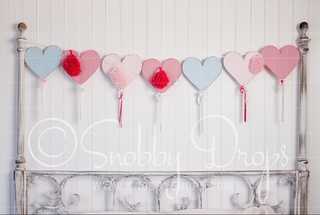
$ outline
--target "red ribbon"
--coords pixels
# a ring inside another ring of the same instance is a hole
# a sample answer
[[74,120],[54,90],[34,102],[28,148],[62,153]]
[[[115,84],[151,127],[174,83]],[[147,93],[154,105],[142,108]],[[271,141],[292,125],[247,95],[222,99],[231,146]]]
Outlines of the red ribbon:
[[244,122],[246,122],[247,108],[246,109],[247,103],[246,94],[246,90],[244,86],[242,85],[240,88],[240,92],[244,94]]
[[118,98],[120,101],[120,105],[119,109],[120,107],[119,114],[119,126],[122,127],[122,109],[123,97],[123,93],[121,92],[119,92],[119,98]]

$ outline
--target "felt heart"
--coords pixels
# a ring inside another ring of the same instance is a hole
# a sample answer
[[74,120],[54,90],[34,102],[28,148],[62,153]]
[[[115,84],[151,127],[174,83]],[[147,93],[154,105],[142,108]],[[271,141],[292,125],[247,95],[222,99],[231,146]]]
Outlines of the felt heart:
[[59,66],[62,53],[61,49],[56,46],[49,46],[42,52],[41,48],[36,47],[32,47],[28,48],[25,54],[25,61],[29,68],[36,73],[39,77],[43,79],[45,78],[51,73]]
[[217,79],[221,72],[222,68],[221,62],[218,58],[212,57],[207,58],[203,63],[203,66],[200,61],[200,60],[194,57],[192,57],[185,60],[182,66],[183,72],[190,82],[194,85],[199,89],[204,91],[205,90]]
[[229,52],[224,58],[223,62],[224,66],[229,73],[234,77],[239,84],[244,85],[248,84],[255,75],[251,72],[249,67],[251,59],[256,56],[259,55],[259,52],[251,52],[247,54],[244,59],[238,52]]
[[161,64],[158,60],[154,59],[149,59],[145,61],[142,67],[142,73],[146,80],[150,83],[151,80],[156,74],[159,70],[160,66],[165,72],[166,73],[169,80],[168,84],[163,88],[161,89],[155,88],[158,92],[163,93],[165,92],[174,84],[181,74],[181,66],[179,62],[175,59],[172,58],[165,60],[161,67]]
[[70,55],[70,51],[71,51],[74,56],[78,59],[80,63],[81,71],[79,75],[75,76],[70,76],[74,81],[80,85],[87,81],[93,74],[98,68],[100,65],[100,58],[99,54],[95,51],[93,50],[89,50],[85,52],[79,58],[79,55],[75,50],[69,50],[64,52],[61,58],[61,63]]
[[102,68],[105,73],[110,77],[110,76],[112,72],[115,68],[119,68],[125,77],[126,80],[124,84],[119,85],[115,83],[114,84],[121,90],[122,90],[126,87],[140,74],[142,65],[141,61],[138,56],[134,55],[130,55],[126,57],[121,61],[120,57],[114,54],[110,54],[105,57],[102,62]]
[[295,47],[291,45],[287,46],[286,46],[279,51],[276,47],[272,46],[266,46],[262,51],[262,55],[266,66],[277,76],[281,79],[284,79],[291,73],[298,63],[300,59],[300,54],[299,50]]

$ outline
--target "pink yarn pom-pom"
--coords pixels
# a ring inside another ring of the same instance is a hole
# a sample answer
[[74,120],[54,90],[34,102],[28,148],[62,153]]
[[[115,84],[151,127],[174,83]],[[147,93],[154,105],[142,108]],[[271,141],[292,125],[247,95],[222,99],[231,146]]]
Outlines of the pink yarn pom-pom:
[[251,59],[250,65],[249,68],[251,72],[251,73],[256,74],[257,74],[262,71],[264,64],[265,66],[264,60],[261,54],[259,54],[257,55]]
[[120,68],[116,67],[108,74],[108,75],[110,79],[111,79],[115,86],[121,90],[123,90],[128,84],[128,80],[126,76]]

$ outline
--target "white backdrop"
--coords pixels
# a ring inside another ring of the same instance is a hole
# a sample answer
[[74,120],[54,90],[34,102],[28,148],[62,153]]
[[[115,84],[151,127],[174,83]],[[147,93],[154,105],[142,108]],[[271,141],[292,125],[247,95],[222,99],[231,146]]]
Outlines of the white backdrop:
[[[39,80],[27,67],[26,72],[26,144],[32,127],[43,119],[57,118],[69,123],[76,133],[77,142],[73,137],[68,126],[52,121],[38,125],[31,136],[31,149],[40,161],[49,165],[56,165],[70,158],[75,142],[78,146],[73,157],[65,165],[54,168],[42,165],[31,156],[26,146],[27,168],[37,170],[53,169],[68,170],[132,170],[136,171],[177,170],[177,165],[171,165],[179,156],[180,170],[220,170],[216,167],[209,169],[204,166],[212,161],[211,153],[202,152],[196,148],[194,144],[204,149],[210,149],[214,136],[216,145],[215,160],[216,164],[224,164],[233,161],[222,170],[243,170],[264,169],[268,158],[277,153],[282,157],[270,169],[294,169],[297,150],[297,123],[298,69],[294,70],[286,80],[285,109],[285,121],[281,123],[279,115],[279,80],[266,69],[249,83],[248,123],[242,121],[242,96],[239,90],[239,86],[224,69],[219,77],[204,94],[204,116],[217,115],[229,118],[237,130],[239,141],[236,149],[234,142],[234,135],[230,135],[231,128],[226,121],[211,117],[204,121],[204,132],[199,136],[197,128],[192,135],[192,128],[199,119],[196,99],[197,91],[182,74],[178,80],[166,93],[163,109],[162,132],[157,128],[154,134],[154,124],[158,125],[156,92],[140,74],[125,91],[123,118],[123,127],[118,132],[115,123],[102,123],[96,126],[85,135],[82,142],[82,136],[87,128],[100,120],[117,119],[118,103],[118,92],[100,68],[83,86],[85,90],[82,94],[82,121],[77,120],[76,105],[77,90],[75,82],[59,67],[49,76],[44,90],[45,108],[41,107]],[[319,61],[318,23],[320,2],[315,0],[267,0],[229,0],[225,1],[209,0],[200,1],[192,0],[140,0],[128,1],[122,0],[96,1],[74,0],[2,0],[1,5],[1,64],[3,71],[1,75],[1,138],[4,150],[1,150],[1,188],[6,197],[0,202],[1,212],[9,213],[12,207],[12,172],[14,168],[16,137],[16,103],[17,57],[15,39],[18,35],[16,25],[23,20],[28,26],[26,33],[28,45],[43,48],[49,45],[57,45],[63,50],[73,49],[81,53],[89,49],[95,49],[102,58],[108,54],[115,53],[122,57],[133,53],[138,55],[142,61],[152,57],[161,60],[173,57],[181,63],[188,57],[196,57],[202,60],[210,56],[216,56],[222,60],[224,55],[231,51],[237,51],[244,54],[250,51],[260,51],[265,45],[273,45],[280,48],[286,45],[296,45],[296,41],[299,37],[298,25],[303,21],[308,21],[310,28],[307,34],[311,38],[308,67],[309,71],[309,151],[311,176],[310,191],[310,212],[320,212],[320,208],[317,204],[320,171],[315,169],[319,161],[316,142],[319,137],[318,123],[320,119],[318,95],[320,78],[317,72]],[[162,157],[163,165],[157,166],[153,161],[143,166],[127,152],[133,152],[136,156],[140,152],[165,152],[168,158]],[[66,153],[58,158],[50,159],[40,153],[36,144],[41,132],[52,126],[58,126],[66,129],[67,135],[65,141],[61,132],[53,131],[47,132],[42,138],[42,147],[47,154],[60,154],[66,147]],[[133,165],[122,165],[117,160],[112,165],[110,159],[118,153],[122,163],[126,160]],[[102,153],[107,157],[107,164],[101,154],[90,153],[86,150]],[[79,185],[78,192],[86,190]],[[257,164],[251,163],[252,156]],[[191,136],[196,140],[193,144]],[[235,157],[231,159],[235,150]]]

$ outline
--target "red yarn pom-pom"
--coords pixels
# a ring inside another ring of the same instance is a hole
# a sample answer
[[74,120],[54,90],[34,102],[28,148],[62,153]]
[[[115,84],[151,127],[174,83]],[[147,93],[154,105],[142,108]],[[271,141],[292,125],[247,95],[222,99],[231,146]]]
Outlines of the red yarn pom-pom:
[[155,88],[162,89],[168,85],[169,81],[169,80],[166,73],[165,72],[160,66],[159,68],[159,72],[152,78],[150,82]]
[[70,55],[63,61],[62,66],[65,71],[71,76],[78,76],[80,74],[81,70],[80,63],[78,59],[77,59],[75,55],[74,56],[71,50],[70,51]]

